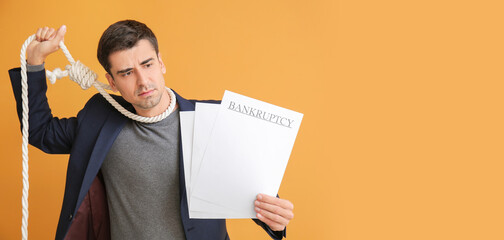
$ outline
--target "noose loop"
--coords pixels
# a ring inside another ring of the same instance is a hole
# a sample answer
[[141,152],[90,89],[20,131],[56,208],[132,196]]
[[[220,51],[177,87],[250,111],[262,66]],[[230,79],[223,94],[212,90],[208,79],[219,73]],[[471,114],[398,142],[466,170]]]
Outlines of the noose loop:
[[[75,61],[62,41],[58,44],[70,63],[71,64],[66,66],[64,70],[57,68],[51,72],[47,70],[46,75],[53,85],[57,79],[67,76],[73,81],[79,84],[82,89],[87,89],[93,85],[103,97],[115,108],[124,115],[129,118],[136,121],[146,123],[153,123],[158,122],[168,117],[175,107],[176,103],[176,99],[175,95],[171,89],[165,87],[169,94],[170,98],[170,106],[161,114],[154,117],[144,117],[130,112],[118,103],[103,89],[110,89],[110,86],[96,80],[98,76],[93,71],[79,61]],[[28,218],[29,214],[28,207],[29,180],[28,168],[28,144],[29,130],[28,115],[29,111],[28,104],[28,91],[26,61],[26,49],[31,42],[35,39],[35,34],[27,38],[21,49],[20,59],[21,63],[22,111],[22,174],[23,180],[22,203],[22,240],[28,240]]]
[[158,122],[164,119],[173,111],[176,102],[174,93],[168,88],[166,88],[170,96],[170,105],[166,111],[159,115],[154,117],[143,117],[130,112],[115,101],[104,89],[110,89],[110,85],[97,81],[97,74],[79,61],[75,61],[62,41],[59,45],[61,49],[71,64],[66,66],[64,71],[58,68],[57,68],[52,72],[46,69],[46,74],[51,82],[52,83],[61,78],[67,76],[73,81],[80,85],[82,89],[87,89],[92,86],[94,86],[106,100],[120,112],[129,118],[136,121],[146,123],[151,123]]

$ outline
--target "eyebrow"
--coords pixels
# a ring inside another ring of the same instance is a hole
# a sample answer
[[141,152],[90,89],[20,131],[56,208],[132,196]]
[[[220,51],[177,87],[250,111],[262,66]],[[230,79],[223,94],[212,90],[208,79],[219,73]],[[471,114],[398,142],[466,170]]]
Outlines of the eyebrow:
[[[134,68],[125,68],[127,69],[120,70],[116,72],[117,75],[120,74],[128,72],[132,70]],[[153,60],[155,59],[153,58],[152,57],[148,59],[141,62],[140,65],[143,65],[148,63]]]
[[146,64],[151,61],[155,59],[151,57],[151,58],[148,59],[143,61],[143,62],[140,63],[140,65],[142,65]]
[[117,75],[131,71],[133,68],[125,68],[127,69],[120,70],[116,72]]

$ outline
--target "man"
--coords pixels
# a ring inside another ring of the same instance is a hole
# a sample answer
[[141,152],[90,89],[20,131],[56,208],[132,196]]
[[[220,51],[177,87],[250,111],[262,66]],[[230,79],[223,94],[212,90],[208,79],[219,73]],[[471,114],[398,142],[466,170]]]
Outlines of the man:
[[[164,120],[151,124],[139,123],[129,119],[119,113],[99,94],[92,97],[76,117],[60,119],[52,116],[45,93],[47,89],[43,64],[47,56],[58,50],[58,45],[64,38],[67,27],[63,26],[56,31],[47,27],[38,29],[35,40],[27,47],[28,78],[30,110],[30,144],[48,153],[70,153],[64,199],[55,239],[229,239],[224,220],[189,219],[183,172],[178,111],[193,111],[195,102],[187,100],[175,93],[173,99],[166,89],[163,75],[166,69],[159,52],[156,37],[145,24],[131,20],[114,23],[103,34],[98,45],[98,59],[107,72],[106,77],[113,90],[119,92],[122,97],[113,96],[121,105],[140,116],[149,117],[157,116],[167,110],[172,100],[176,102],[175,110]],[[289,201],[258,193],[255,203],[258,220],[254,219],[273,239],[281,239],[285,234],[285,228],[293,216],[293,205]],[[20,118],[21,114],[20,68],[9,71]]]

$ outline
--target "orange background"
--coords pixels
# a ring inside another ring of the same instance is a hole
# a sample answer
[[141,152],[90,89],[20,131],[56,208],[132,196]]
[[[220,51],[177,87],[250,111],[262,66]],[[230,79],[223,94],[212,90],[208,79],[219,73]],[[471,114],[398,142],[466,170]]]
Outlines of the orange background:
[[[305,114],[279,194],[295,203],[295,216],[288,228],[288,239],[340,239],[344,240],[393,239],[504,239],[504,173],[504,116],[503,112],[504,18],[502,1],[404,1],[400,0],[280,1],[160,1],[43,1],[1,0],[0,5],[1,34],[0,41],[2,56],[0,60],[2,108],[0,150],[2,154],[0,178],[0,239],[19,239],[21,235],[21,136],[7,70],[18,65],[21,45],[40,26],[68,26],[66,44],[73,56],[95,70],[104,82],[104,72],[96,59],[97,41],[106,27],[115,21],[130,18],[146,22],[158,36],[161,52],[167,68],[166,83],[187,98],[219,99],[226,89],[294,110]],[[47,155],[30,147],[30,211],[29,234],[31,239],[53,239],[63,195],[67,156]],[[84,91],[66,78],[49,88],[49,99],[55,116],[73,116],[97,90]],[[267,235],[250,220],[229,220],[229,232],[232,239],[268,239]],[[60,51],[47,59],[47,68],[64,67],[67,63]]]

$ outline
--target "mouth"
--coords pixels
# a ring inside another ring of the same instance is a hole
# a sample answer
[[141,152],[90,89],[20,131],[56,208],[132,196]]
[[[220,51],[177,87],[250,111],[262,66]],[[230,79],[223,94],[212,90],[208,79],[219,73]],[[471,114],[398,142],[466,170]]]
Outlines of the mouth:
[[151,95],[153,94],[155,90],[153,88],[152,90],[145,91],[139,92],[141,93],[137,95],[141,97],[146,97]]

